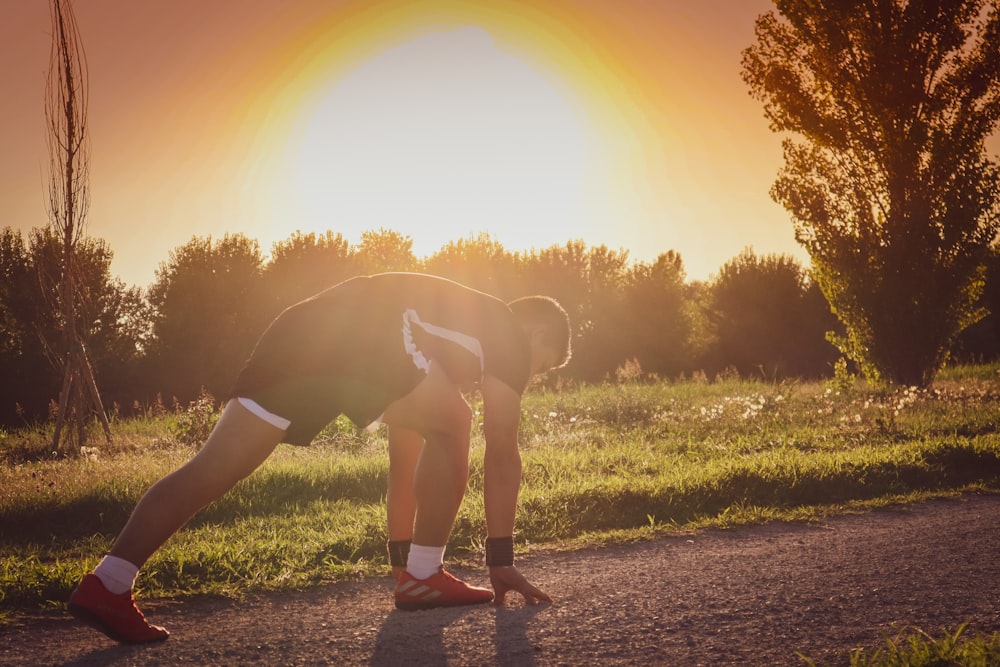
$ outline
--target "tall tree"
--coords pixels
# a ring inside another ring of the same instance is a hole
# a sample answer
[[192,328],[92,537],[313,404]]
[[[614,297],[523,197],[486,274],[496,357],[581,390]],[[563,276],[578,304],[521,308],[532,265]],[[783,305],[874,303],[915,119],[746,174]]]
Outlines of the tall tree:
[[274,315],[278,313],[281,309],[359,273],[349,245],[342,235],[328,230],[323,234],[295,232],[287,239],[273,244],[265,273],[266,286],[269,293],[273,295]]
[[[42,301],[39,297],[39,283],[24,238],[20,232],[8,227],[0,231],[0,376],[6,380],[0,383],[0,424],[8,425],[19,424],[45,418],[48,404],[59,387],[58,379],[54,377],[33,325],[41,315],[51,320],[51,312],[42,307]],[[30,382],[22,381],[26,378],[32,378]]]
[[78,330],[77,247],[84,236],[86,215],[89,205],[89,136],[87,130],[88,97],[86,60],[70,0],[53,0],[51,10],[53,37],[46,91],[45,113],[48,130],[48,142],[50,162],[49,211],[50,224],[62,241],[62,256],[58,307],[64,336],[63,381],[53,438],[53,448],[59,451],[62,428],[69,420],[76,424],[79,445],[85,438],[84,420],[93,411],[101,421],[108,444],[112,439],[111,430],[93,374],[89,357]]
[[835,350],[824,338],[824,332],[835,328],[836,324],[825,301],[801,265],[789,256],[771,254],[759,258],[749,247],[724,265],[711,283],[709,316],[715,325],[715,354],[718,367],[733,366],[744,376],[761,374],[767,378],[796,376],[803,377],[818,377],[829,371],[836,359]]
[[264,299],[263,258],[257,242],[241,234],[232,234],[215,241],[210,237],[194,237],[186,244],[170,252],[169,259],[157,268],[156,277],[146,294],[152,309],[152,334],[147,346],[146,361],[152,383],[151,390],[182,402],[193,400],[203,388],[218,398],[223,396],[252,349],[259,333],[274,314],[274,305]]
[[412,271],[417,269],[420,264],[414,255],[412,250],[413,242],[412,238],[393,230],[381,228],[377,231],[369,230],[362,232],[361,239],[355,250],[355,257],[361,270],[365,273],[377,273],[387,271]]
[[944,362],[958,334],[983,315],[975,305],[983,287],[982,268],[985,254],[1000,225],[1000,170],[983,145],[1000,119],[1000,14],[996,0],[776,0],[777,11],[764,14],[756,21],[756,43],[743,52],[743,76],[753,96],[761,101],[773,131],[794,133],[783,141],[785,164],[770,194],[793,215],[796,238],[812,257],[814,277],[847,331],[837,345],[871,374],[906,385],[927,385]]
[[673,377],[682,372],[691,370],[693,315],[685,290],[685,274],[681,255],[672,250],[660,254],[653,263],[640,262],[631,267],[626,276],[624,291],[624,315],[621,319],[623,339],[626,345],[624,358],[637,360],[643,370],[665,377]]
[[[149,334],[149,318],[148,307],[139,288],[126,286],[122,281],[112,277],[110,266],[114,255],[104,240],[86,236],[80,240],[75,250],[75,282],[77,318],[76,332],[102,385],[101,397],[122,400],[135,398],[126,385],[136,369],[140,352]],[[33,304],[45,304],[57,301],[61,287],[59,278],[63,261],[62,240],[49,227],[32,230],[29,239],[28,258],[31,276],[30,281],[15,288],[22,292],[21,298]],[[51,365],[58,366],[63,357],[64,335],[61,316],[47,308],[35,305],[19,310],[22,322],[32,330],[34,342]],[[37,369],[32,375],[37,376],[42,369]]]
[[513,298],[516,287],[515,265],[517,260],[515,256],[505,249],[502,244],[486,232],[447,243],[442,248],[425,260],[423,268],[428,272],[448,278],[507,300]]

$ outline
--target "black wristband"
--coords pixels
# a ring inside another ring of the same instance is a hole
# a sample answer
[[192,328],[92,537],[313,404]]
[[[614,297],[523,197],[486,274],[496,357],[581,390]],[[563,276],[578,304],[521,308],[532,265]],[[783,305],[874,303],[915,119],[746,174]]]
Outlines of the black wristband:
[[514,560],[513,537],[498,537],[496,538],[487,538],[486,543],[486,565],[493,567],[513,566]]
[[399,566],[404,567],[407,565],[407,559],[411,544],[411,540],[400,540],[398,541],[389,541],[387,544],[390,566],[395,567]]

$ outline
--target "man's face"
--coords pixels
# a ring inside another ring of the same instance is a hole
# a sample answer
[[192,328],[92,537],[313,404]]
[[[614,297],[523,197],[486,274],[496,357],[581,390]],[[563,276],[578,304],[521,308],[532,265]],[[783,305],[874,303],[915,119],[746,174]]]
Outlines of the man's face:
[[538,375],[546,373],[555,368],[559,361],[557,352],[549,346],[543,344],[541,341],[542,336],[532,336],[531,356],[532,360],[531,375]]

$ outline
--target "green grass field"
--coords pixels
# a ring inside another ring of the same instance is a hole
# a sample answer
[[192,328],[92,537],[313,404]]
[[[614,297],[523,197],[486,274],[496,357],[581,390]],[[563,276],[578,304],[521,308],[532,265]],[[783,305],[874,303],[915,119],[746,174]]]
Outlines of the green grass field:
[[[518,549],[573,548],[588,544],[640,540],[671,531],[789,519],[807,519],[866,507],[972,490],[1000,491],[1000,366],[950,368],[929,391],[801,382],[768,383],[739,380],[632,383],[564,389],[559,392],[529,392],[524,403],[521,435],[524,469],[517,538]],[[287,589],[386,573],[384,503],[387,460],[383,433],[365,434],[342,420],[332,424],[309,449],[282,445],[263,467],[199,515],[160,550],[143,571],[138,584],[144,598],[198,594],[239,595],[247,591]],[[0,433],[0,601],[8,617],[41,606],[61,604],[78,581],[103,555],[141,494],[155,480],[187,459],[213,417],[202,408],[114,423],[115,450],[101,449],[100,433],[78,458],[55,458],[47,450],[48,426]],[[474,435],[470,487],[453,534],[448,558],[479,561],[484,530],[481,478],[483,440]]]

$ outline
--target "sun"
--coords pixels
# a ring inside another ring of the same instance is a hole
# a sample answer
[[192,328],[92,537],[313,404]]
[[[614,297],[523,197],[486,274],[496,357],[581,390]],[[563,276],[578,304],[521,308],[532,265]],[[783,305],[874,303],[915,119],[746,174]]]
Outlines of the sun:
[[412,237],[416,256],[428,256],[448,242],[486,231],[509,250],[545,247],[583,237],[608,209],[601,172],[601,148],[580,101],[537,66],[505,48],[488,32],[480,27],[466,26],[452,29],[426,30],[371,57],[351,68],[332,70],[328,78],[319,82],[302,105],[287,147],[285,208],[293,211],[288,232],[333,230],[355,242],[364,230],[391,229]]

